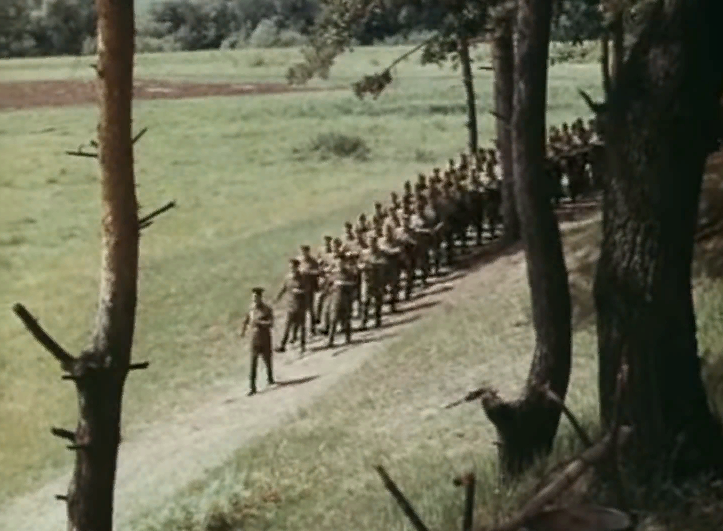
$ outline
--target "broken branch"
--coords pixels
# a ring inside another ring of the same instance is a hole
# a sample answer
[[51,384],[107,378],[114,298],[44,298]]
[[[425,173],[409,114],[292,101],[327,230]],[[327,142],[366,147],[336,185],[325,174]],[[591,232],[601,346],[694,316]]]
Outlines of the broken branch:
[[546,398],[561,408],[562,412],[570,422],[574,430],[586,448],[589,448],[593,444],[591,439],[585,430],[577,419],[561,398],[549,388],[549,384],[546,383],[544,386],[540,387],[540,391],[546,396]]
[[98,153],[85,152],[83,151],[79,148],[78,150],[74,151],[65,151],[66,154],[72,156],[84,157],[91,158],[98,158]]
[[147,227],[151,225],[153,220],[160,215],[176,206],[175,199],[167,203],[161,207],[153,211],[147,215],[139,219],[139,228],[142,229]]
[[143,137],[148,130],[148,127],[144,127],[136,136],[132,138],[132,144],[134,144]]
[[68,440],[74,443],[76,439],[75,435],[72,431],[60,428],[52,427],[51,430],[52,435],[61,438]]
[[416,531],[430,531],[415,511],[411,504],[399,489],[381,465],[375,467],[375,469],[381,477],[384,484],[387,489],[403,511],[413,526]]
[[476,481],[475,477],[473,473],[469,473],[464,476],[455,479],[454,483],[458,486],[465,485],[465,505],[464,509],[462,531],[470,531],[473,529],[474,507],[474,500]]
[[13,305],[13,311],[23,323],[26,328],[37,341],[60,363],[63,370],[70,372],[76,359],[64,349],[43,329],[39,323],[21,303],[17,303]]
[[143,370],[148,368],[150,364],[150,362],[146,361],[147,362],[134,363],[129,365],[129,371],[138,370]]
[[518,513],[505,523],[497,527],[493,531],[515,531],[524,525],[526,521],[542,511],[546,506],[574,483],[593,464],[605,457],[615,446],[625,444],[632,432],[632,427],[625,426],[620,428],[617,438],[613,438],[611,433],[607,435],[597,443],[586,450],[576,459],[569,463],[557,477],[541,490],[529,501],[523,507]]
[[490,71],[494,71],[494,69],[492,66],[484,65],[483,65],[478,67],[479,70]]
[[480,398],[486,394],[490,390],[486,385],[475,390],[469,392],[462,398],[444,406],[444,409],[450,409],[459,405],[463,403],[468,402],[474,401]]
[[66,501],[67,503],[68,498],[66,495],[55,495],[55,499],[61,501]]

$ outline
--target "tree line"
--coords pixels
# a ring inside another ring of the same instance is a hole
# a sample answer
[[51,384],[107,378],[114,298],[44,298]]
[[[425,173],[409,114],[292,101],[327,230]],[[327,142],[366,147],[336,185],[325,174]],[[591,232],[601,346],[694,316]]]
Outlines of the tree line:
[[[136,30],[136,49],[140,52],[218,49],[229,49],[245,47],[283,47],[300,45],[307,42],[323,8],[323,0],[160,0],[151,4],[138,18]],[[0,4],[0,57],[18,57],[91,54],[95,52],[97,19],[95,3],[88,0],[3,0]],[[442,4],[398,2],[375,11],[360,25],[354,28],[353,39],[358,46],[385,43],[395,44],[421,41],[444,25],[445,9]],[[552,40],[572,41],[598,38],[602,30],[602,19],[595,0],[563,0],[552,29]]]

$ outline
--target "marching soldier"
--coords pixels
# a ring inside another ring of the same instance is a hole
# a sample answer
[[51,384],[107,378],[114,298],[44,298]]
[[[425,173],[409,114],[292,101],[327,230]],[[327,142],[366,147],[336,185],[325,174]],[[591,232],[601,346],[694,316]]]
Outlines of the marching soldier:
[[324,245],[320,248],[317,256],[317,260],[320,264],[324,265],[328,265],[331,263],[333,256],[333,248],[332,244],[333,240],[332,236],[326,235],[324,237]]
[[305,288],[305,280],[299,268],[299,259],[293,258],[289,261],[290,265],[290,269],[276,298],[277,303],[285,294],[289,295],[287,306],[284,333],[280,344],[277,349],[277,352],[285,352],[287,343],[290,335],[294,327],[300,327],[301,335],[300,353],[303,356],[306,346],[306,328],[305,323],[307,292]]
[[375,327],[380,329],[382,322],[382,308],[388,268],[388,262],[379,248],[376,236],[372,236],[369,240],[369,247],[362,252],[358,266],[361,272],[362,282],[361,293],[362,291],[362,304],[361,329],[365,331],[370,307],[373,303],[374,311]]
[[246,315],[242,325],[241,337],[244,337],[248,326],[252,325],[252,335],[250,345],[250,389],[248,397],[257,393],[256,380],[259,355],[263,359],[267,374],[267,383],[270,385],[274,384],[272,361],[272,348],[271,331],[273,327],[274,317],[272,308],[263,301],[263,288],[257,287],[252,289],[253,295],[253,300],[250,308]]
[[311,255],[309,245],[303,245],[300,247],[301,255],[299,258],[300,266],[300,270],[304,278],[306,294],[305,315],[304,319],[306,319],[306,313],[308,313],[310,320],[310,330],[312,335],[316,335],[316,325],[318,318],[315,313],[314,300],[315,294],[318,290],[320,271],[320,266],[317,260]]
[[396,305],[398,301],[400,268],[402,260],[402,250],[394,237],[394,230],[391,226],[387,226],[382,236],[378,238],[379,248],[382,253],[388,262],[388,283],[390,298],[389,297],[390,312],[396,313]]
[[333,348],[337,325],[340,325],[344,332],[347,345],[351,340],[351,319],[353,291],[356,287],[356,271],[353,270],[350,264],[350,260],[345,254],[340,254],[337,258],[337,262],[334,270],[331,276],[332,283],[327,307],[325,320],[327,324],[328,336],[328,347]]
[[378,201],[374,203],[374,213],[371,221],[375,224],[382,224],[386,217],[386,213],[381,202]]

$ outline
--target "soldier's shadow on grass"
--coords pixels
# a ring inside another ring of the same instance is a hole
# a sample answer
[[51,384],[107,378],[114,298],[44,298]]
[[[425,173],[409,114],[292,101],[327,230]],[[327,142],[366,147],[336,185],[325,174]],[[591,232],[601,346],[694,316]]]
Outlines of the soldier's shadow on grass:
[[315,375],[297,378],[284,380],[276,379],[276,388],[280,388],[293,386],[300,385],[319,379],[320,375]]
[[[428,300],[407,306],[402,309],[402,313],[406,313],[415,312],[422,310],[428,309],[440,304],[440,301],[432,301]],[[392,324],[401,324],[399,321]],[[420,316],[416,316],[417,318]]]
[[377,342],[386,340],[397,335],[396,333],[384,333],[386,334],[370,335],[362,339],[355,339],[352,335],[352,339],[351,343],[344,345],[340,348],[332,353],[332,357],[335,357],[345,353],[351,351],[356,347],[363,345]]
[[441,294],[453,290],[453,287],[448,284],[444,284],[432,287],[429,291],[426,291],[418,295],[418,299],[426,296],[431,296]]

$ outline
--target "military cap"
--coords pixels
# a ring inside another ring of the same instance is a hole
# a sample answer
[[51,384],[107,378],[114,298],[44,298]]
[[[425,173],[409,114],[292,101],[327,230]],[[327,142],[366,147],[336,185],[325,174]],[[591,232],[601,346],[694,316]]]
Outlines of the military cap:
[[299,265],[300,263],[300,261],[296,258],[290,258],[288,262],[294,265]]
[[253,287],[251,291],[255,294],[261,295],[264,291],[264,288],[262,287]]
[[332,241],[337,245],[341,245],[343,243],[341,239],[342,238],[337,237]]
[[381,202],[377,201],[374,204],[375,208],[379,209],[383,206]]
[[310,246],[305,244],[303,245],[301,245],[300,248],[301,251],[308,251],[310,250]]

